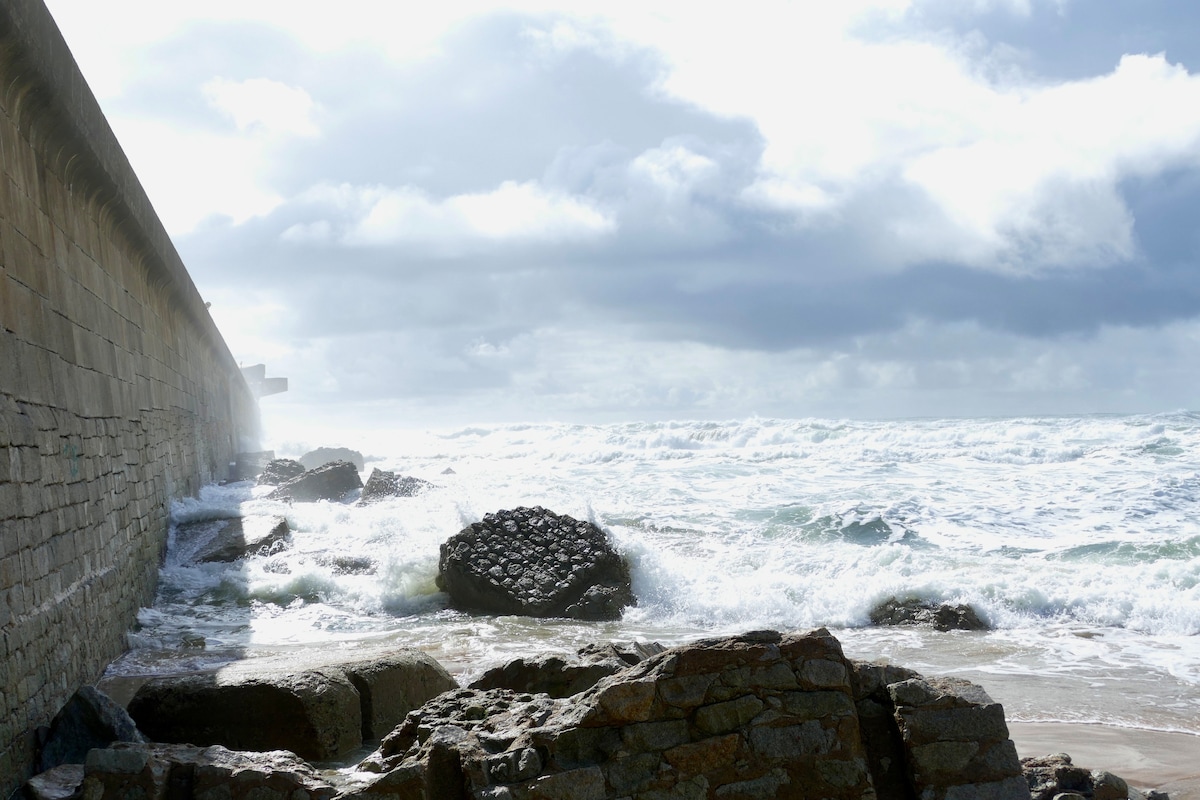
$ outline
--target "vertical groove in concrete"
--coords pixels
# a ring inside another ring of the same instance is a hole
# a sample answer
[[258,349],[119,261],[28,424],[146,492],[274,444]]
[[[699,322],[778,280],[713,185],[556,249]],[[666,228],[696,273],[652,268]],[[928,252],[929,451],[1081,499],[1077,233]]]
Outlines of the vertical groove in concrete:
[[169,502],[223,475],[234,454],[257,437],[257,408],[242,376],[41,0],[6,0],[0,6],[0,798],[7,797],[30,772],[35,735],[80,684],[95,680],[108,661],[120,653],[138,608],[152,599],[165,539]]

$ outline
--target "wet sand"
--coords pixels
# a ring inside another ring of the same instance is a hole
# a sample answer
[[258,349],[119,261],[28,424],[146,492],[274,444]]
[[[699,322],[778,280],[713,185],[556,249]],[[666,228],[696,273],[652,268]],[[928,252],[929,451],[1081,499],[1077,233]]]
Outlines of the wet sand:
[[1021,757],[1037,756],[1061,752],[1069,754],[1075,765],[1091,769],[1103,769],[1122,777],[1132,786],[1142,789],[1163,789],[1168,791],[1172,800],[1200,800],[1200,736],[1097,725],[1083,724],[1009,722],[1010,734]]

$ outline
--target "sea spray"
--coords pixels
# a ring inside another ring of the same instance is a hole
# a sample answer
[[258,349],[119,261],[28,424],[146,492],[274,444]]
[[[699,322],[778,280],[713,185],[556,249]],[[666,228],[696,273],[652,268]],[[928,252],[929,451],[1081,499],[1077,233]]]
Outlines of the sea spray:
[[[831,626],[854,657],[890,659],[932,673],[959,673],[984,683],[1018,719],[1071,719],[1200,731],[1200,531],[1200,416],[1180,412],[1166,415],[870,422],[789,420],[474,427],[452,432],[375,431],[370,441],[310,442],[356,446],[371,456],[368,464],[433,483],[421,494],[360,507],[349,503],[287,503],[265,499],[270,489],[245,483],[209,488],[173,508],[176,523],[239,514],[285,516],[292,530],[289,547],[228,565],[196,565],[177,546],[167,555],[156,605],[142,613],[132,653],[115,671],[166,671],[299,647],[351,647],[360,640],[381,640],[427,648],[461,675],[470,676],[504,659],[538,650],[566,652],[596,639],[650,639],[672,644],[715,633]],[[639,604],[616,623],[589,623],[472,616],[452,610],[434,584],[440,543],[487,512],[533,504],[599,524],[630,560]],[[970,604],[995,628],[986,634],[867,628],[870,609],[891,596]]]

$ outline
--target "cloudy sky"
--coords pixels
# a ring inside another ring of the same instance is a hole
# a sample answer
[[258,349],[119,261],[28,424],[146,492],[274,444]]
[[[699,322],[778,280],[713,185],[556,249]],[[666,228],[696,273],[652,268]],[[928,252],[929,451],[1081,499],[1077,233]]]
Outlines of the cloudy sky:
[[724,4],[629,2],[400,3],[379,1],[219,0],[188,4],[147,0],[46,0],[237,359],[290,379],[290,393],[263,400],[264,413],[298,419],[348,413],[374,424],[441,426],[504,421],[578,421],[765,416],[875,417],[1161,411],[1200,407],[1200,5],[1181,0],[874,0]]

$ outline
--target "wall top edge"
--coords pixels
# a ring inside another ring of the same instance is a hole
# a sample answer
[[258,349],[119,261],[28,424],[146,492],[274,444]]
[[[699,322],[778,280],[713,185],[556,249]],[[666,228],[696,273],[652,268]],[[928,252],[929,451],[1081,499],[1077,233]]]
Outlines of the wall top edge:
[[143,246],[149,249],[147,264],[158,273],[190,320],[208,338],[215,354],[241,379],[238,366],[163,225],[80,70],[66,42],[42,0],[3,0],[0,5],[0,66],[10,73],[3,76],[9,88],[21,82],[38,95],[38,100],[56,118],[56,138],[66,139],[74,157],[84,159],[95,169],[80,174],[103,175],[107,185],[95,188],[116,194],[114,205],[141,237]]

